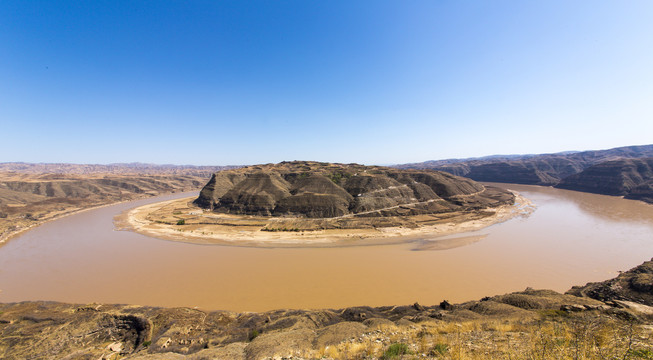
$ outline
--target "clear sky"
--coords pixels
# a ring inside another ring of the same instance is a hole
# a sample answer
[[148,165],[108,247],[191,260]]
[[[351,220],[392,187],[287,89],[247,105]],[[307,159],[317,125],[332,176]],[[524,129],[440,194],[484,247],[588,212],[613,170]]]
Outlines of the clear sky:
[[653,143],[653,1],[240,1],[7,1],[0,2],[0,161],[95,163],[136,162],[212,165],[267,163],[294,159],[373,164],[385,164],[500,154],[535,153],[595,149]]

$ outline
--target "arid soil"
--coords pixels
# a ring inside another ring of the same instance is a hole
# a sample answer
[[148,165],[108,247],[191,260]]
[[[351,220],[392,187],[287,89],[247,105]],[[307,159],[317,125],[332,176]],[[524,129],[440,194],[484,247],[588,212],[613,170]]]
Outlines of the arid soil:
[[178,167],[130,164],[123,165],[32,164],[16,163],[2,163],[0,167],[0,244],[12,237],[28,229],[50,220],[88,208],[119,202],[169,193],[195,190],[200,188],[219,167],[202,168],[187,166]]
[[[649,359],[653,354],[653,308],[643,304],[616,299],[620,294],[616,293],[602,301],[545,290],[527,289],[521,292],[489,297],[461,304],[450,304],[445,300],[433,306],[413,305],[376,307],[356,307],[334,310],[279,310],[260,313],[208,312],[190,308],[156,308],[139,306],[94,304],[78,305],[47,302],[30,302],[0,305],[0,357],[7,359],[280,359],[416,359]],[[651,275],[651,261],[631,271]]]

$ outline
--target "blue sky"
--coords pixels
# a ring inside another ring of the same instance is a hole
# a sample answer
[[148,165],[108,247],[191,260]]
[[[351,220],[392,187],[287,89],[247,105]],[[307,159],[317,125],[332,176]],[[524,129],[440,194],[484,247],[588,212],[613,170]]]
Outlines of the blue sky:
[[140,162],[209,165],[269,163],[292,159],[385,164],[500,154],[535,153],[595,149],[653,143],[653,1],[635,1],[123,1],[5,1],[0,4],[0,161],[97,163]]

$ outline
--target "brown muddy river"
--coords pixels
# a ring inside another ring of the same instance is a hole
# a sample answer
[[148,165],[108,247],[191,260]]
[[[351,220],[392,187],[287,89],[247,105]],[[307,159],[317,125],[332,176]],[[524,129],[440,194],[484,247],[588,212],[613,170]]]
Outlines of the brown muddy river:
[[455,235],[447,246],[431,246],[423,243],[335,248],[256,248],[210,245],[198,245],[160,240],[130,232],[114,230],[113,217],[123,210],[152,202],[188,196],[180,194],[110,206],[84,212],[42,225],[0,247],[0,301],[51,300],[78,303],[98,302],[164,306],[194,306],[212,310],[259,311],[282,308],[339,308],[358,305],[435,304],[445,299],[460,302],[523,289],[527,287],[552,289],[563,292],[573,285],[610,278],[653,257],[653,206],[619,198],[532,186],[496,184],[520,192],[538,207],[529,217],[519,217],[475,232]]

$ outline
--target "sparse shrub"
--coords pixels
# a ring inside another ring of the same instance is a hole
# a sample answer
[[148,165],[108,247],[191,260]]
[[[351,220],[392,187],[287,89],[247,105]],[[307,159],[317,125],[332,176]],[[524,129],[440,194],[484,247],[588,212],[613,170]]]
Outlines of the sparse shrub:
[[8,215],[5,213],[4,212],[0,212],[0,218],[7,218]]
[[340,184],[344,178],[344,180],[346,180],[350,178],[351,178],[352,175],[347,173],[339,172],[335,172],[328,176],[335,184]]
[[416,337],[421,339],[432,334],[424,327],[420,329],[418,333],[417,331]]
[[339,184],[342,178],[342,173],[335,173],[331,175],[330,178],[335,184]]
[[144,341],[143,344],[144,347],[149,347],[151,345],[151,341],[147,340],[149,341]]
[[637,350],[631,350],[630,353],[631,356],[637,359],[641,359],[652,360],[653,358],[653,353],[651,350],[645,349],[639,349]]
[[181,219],[177,221],[177,225],[185,225],[185,220],[183,219]]
[[448,345],[443,343],[438,343],[433,346],[433,347],[430,352],[430,355],[435,356],[441,356],[445,355],[448,351]]
[[407,344],[403,343],[396,343],[391,345],[390,345],[387,350],[383,353],[382,359],[386,360],[396,358],[402,355],[409,354],[410,354],[410,352]]
[[569,318],[570,314],[567,312],[563,310],[557,309],[544,309],[537,312],[544,318],[552,319],[559,318]]
[[248,335],[248,341],[252,341],[257,337],[259,336],[259,331],[255,329],[253,329]]

